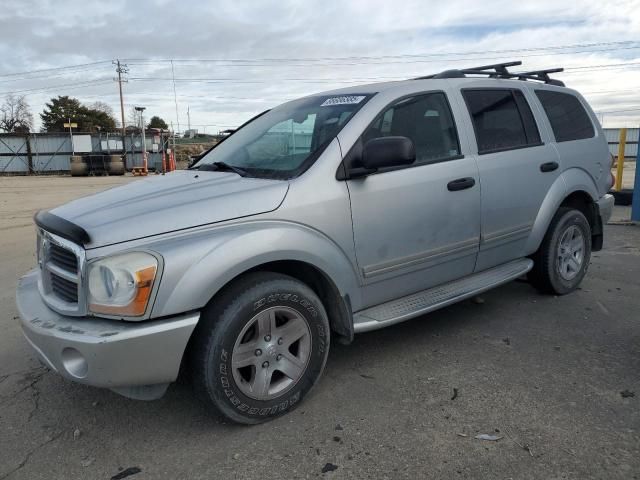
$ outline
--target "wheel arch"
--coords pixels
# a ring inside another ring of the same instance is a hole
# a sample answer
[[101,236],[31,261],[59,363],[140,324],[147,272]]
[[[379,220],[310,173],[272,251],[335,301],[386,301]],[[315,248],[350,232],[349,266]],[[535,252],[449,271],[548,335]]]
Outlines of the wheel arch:
[[241,276],[253,272],[271,272],[283,274],[292,277],[311,288],[321,300],[328,314],[331,330],[338,335],[345,342],[350,343],[353,339],[354,330],[350,298],[348,294],[342,295],[333,281],[326,273],[316,266],[307,262],[296,260],[281,260],[264,263],[256,266],[245,272],[229,282],[229,284],[236,281]]
[[597,205],[598,193],[595,183],[590,175],[582,169],[572,168],[562,173],[556,180],[549,190],[539,210],[526,246],[526,254],[530,255],[536,252],[541,244],[553,217],[560,207],[569,206],[577,209],[583,213],[589,222],[592,232],[592,243],[595,251],[601,248],[602,242],[602,227]]
[[359,288],[358,277],[347,255],[331,240],[315,230],[303,226],[278,222],[267,222],[259,228],[245,226],[240,230],[229,231],[216,236],[213,244],[209,242],[207,248],[190,259],[190,266],[161,286],[153,311],[153,317],[169,316],[179,312],[200,309],[216,299],[222,291],[247,273],[262,271],[280,273],[293,277],[310,287],[322,300],[328,314],[332,330],[349,341],[353,335],[352,309],[351,302],[358,302]]

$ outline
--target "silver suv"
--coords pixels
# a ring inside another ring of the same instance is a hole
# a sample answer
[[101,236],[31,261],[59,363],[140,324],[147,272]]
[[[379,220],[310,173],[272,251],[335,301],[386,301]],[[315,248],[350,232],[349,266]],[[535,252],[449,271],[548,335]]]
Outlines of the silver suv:
[[190,375],[196,391],[219,412],[239,423],[257,423],[282,415],[296,406],[319,379],[328,356],[331,337],[347,343],[358,333],[390,326],[475,295],[526,274],[534,287],[559,296],[575,290],[587,272],[591,253],[603,246],[603,226],[612,212],[610,156],[602,129],[583,97],[543,71],[510,73],[512,63],[450,71],[422,78],[336,90],[291,101],[255,117],[202,156],[192,168],[118,187],[36,215],[38,267],[19,281],[17,301],[25,337],[46,365],[70,380],[113,390],[134,399],[158,399],[182,369]]

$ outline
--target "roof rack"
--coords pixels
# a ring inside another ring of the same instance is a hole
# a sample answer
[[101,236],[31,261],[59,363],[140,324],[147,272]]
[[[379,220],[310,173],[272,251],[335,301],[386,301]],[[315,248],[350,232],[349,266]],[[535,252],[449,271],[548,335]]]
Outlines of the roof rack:
[[468,75],[487,75],[492,78],[516,79],[525,81],[529,80],[540,81],[549,84],[559,86],[565,86],[563,82],[549,77],[550,73],[562,72],[564,68],[557,68],[524,72],[512,72],[508,71],[507,67],[517,66],[522,64],[521,60],[502,63],[462,69],[448,70],[435,74],[414,78],[414,80],[429,79],[464,78]]

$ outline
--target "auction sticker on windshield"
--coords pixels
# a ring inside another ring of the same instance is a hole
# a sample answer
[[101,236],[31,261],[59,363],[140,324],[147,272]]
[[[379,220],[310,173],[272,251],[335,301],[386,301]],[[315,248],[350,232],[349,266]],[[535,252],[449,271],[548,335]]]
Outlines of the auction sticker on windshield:
[[325,106],[343,105],[352,104],[357,104],[367,97],[364,96],[355,96],[343,96],[333,97],[328,99],[323,102],[320,106],[324,107]]

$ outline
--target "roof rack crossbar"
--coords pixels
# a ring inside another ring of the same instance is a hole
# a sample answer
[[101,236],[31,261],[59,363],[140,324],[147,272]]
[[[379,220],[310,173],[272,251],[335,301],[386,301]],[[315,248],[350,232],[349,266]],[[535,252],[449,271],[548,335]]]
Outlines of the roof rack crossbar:
[[562,81],[553,79],[549,77],[549,73],[557,73],[565,70],[562,68],[556,68],[523,72],[517,73],[508,71],[507,67],[522,65],[521,61],[508,62],[456,70],[449,70],[435,74],[415,78],[415,80],[441,78],[462,78],[468,75],[487,75],[491,78],[497,78],[540,81],[551,85],[564,86]]
[[465,69],[460,70],[461,72],[466,73],[474,73],[478,72],[478,74],[483,73],[488,73],[485,71],[492,70],[496,73],[503,75],[509,75],[507,68],[508,67],[521,65],[523,63],[520,61],[513,61],[509,62],[487,65],[477,67],[473,67]]

